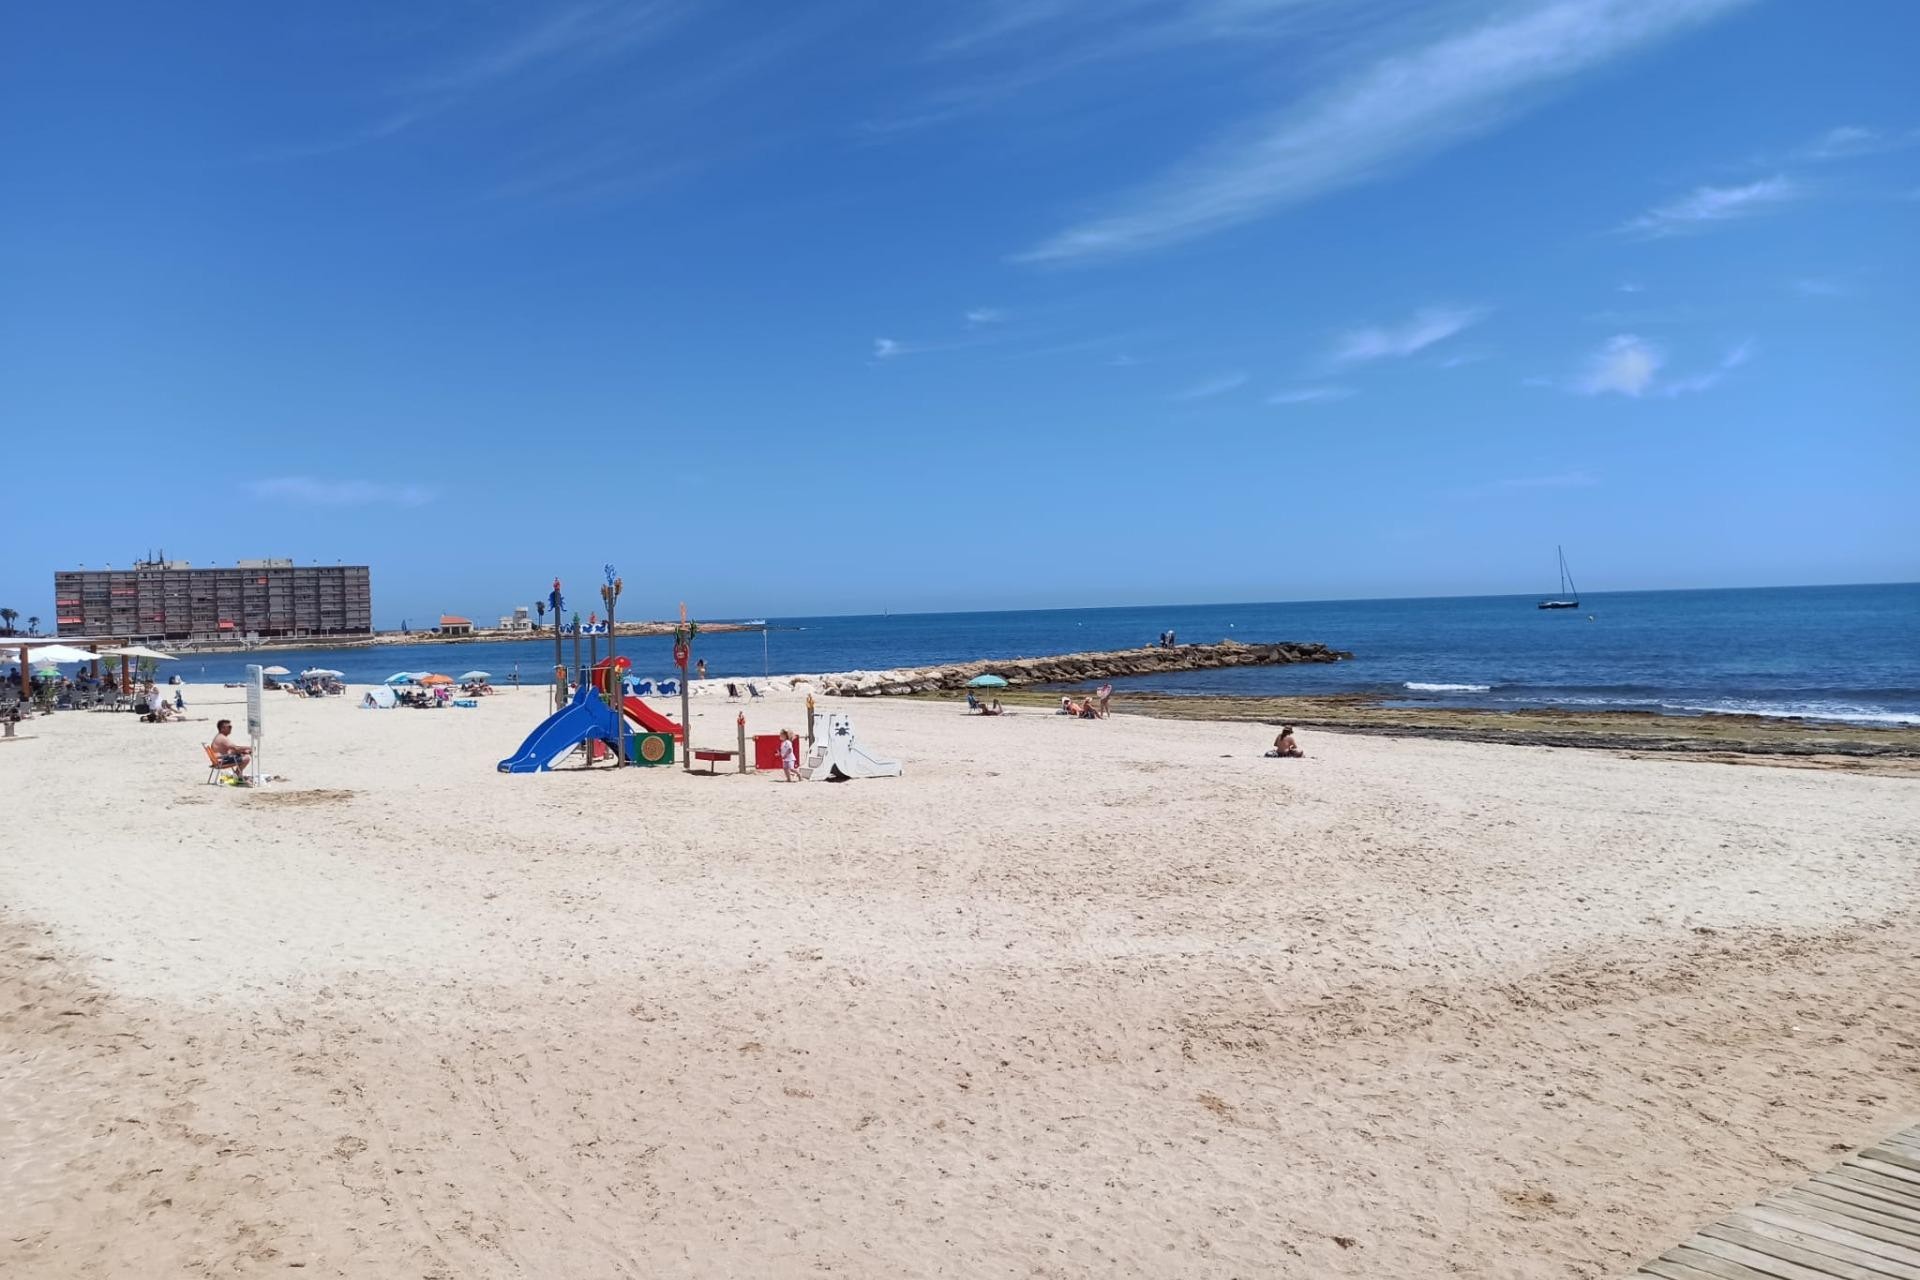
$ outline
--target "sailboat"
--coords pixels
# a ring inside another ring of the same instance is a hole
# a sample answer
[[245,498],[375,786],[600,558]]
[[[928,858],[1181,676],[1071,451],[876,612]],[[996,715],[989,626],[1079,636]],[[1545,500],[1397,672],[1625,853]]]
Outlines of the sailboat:
[[1541,610],[1564,609],[1574,609],[1580,606],[1577,588],[1574,584],[1568,567],[1563,548],[1557,547],[1560,576],[1560,593],[1557,598],[1540,601],[1536,607]]

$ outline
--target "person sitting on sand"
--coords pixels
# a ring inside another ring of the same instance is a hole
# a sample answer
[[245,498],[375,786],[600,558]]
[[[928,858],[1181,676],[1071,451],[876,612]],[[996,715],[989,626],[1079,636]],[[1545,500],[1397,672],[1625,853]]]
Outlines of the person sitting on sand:
[[218,766],[230,768],[237,785],[247,785],[246,769],[250,761],[251,751],[250,747],[236,743],[231,739],[232,721],[222,718],[216,725],[216,734],[209,745]]
[[1296,742],[1292,725],[1284,726],[1280,734],[1276,737],[1273,749],[1265,754],[1270,758],[1304,758],[1304,752]]

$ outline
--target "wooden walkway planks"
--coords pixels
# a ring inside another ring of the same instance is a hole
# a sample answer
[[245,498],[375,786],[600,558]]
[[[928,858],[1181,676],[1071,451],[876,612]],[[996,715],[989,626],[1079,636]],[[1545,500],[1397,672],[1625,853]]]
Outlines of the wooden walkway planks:
[[1859,1152],[1835,1167],[1749,1208],[1734,1211],[1633,1273],[1637,1277],[1658,1277],[1662,1280],[1920,1280],[1920,1128],[1918,1124]]

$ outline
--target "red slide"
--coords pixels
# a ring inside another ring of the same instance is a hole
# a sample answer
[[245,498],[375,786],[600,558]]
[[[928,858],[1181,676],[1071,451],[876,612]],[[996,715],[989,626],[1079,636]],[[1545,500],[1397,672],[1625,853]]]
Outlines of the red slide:
[[624,714],[639,725],[645,731],[672,735],[675,739],[684,742],[684,732],[682,727],[649,707],[637,697],[626,696],[623,703]]
[[[684,744],[685,736],[682,727],[649,707],[637,697],[625,696],[621,707],[626,716],[640,726],[643,731],[668,734]],[[592,672],[592,684],[610,699],[616,680],[623,677],[630,668],[629,659],[622,657],[613,659],[599,659]]]

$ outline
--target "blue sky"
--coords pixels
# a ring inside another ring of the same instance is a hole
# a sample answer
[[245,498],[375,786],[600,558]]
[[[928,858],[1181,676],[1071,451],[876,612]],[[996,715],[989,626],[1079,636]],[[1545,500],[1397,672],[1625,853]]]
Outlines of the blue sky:
[[558,573],[583,585],[618,563],[633,613],[725,615],[1534,591],[1554,586],[1553,545],[1565,543],[1586,590],[1920,578],[1920,360],[1920,97],[1910,73],[1920,7],[1898,0],[1819,5],[1779,0],[1035,0],[932,6],[845,0],[790,6],[661,1],[653,4],[14,5],[0,51],[0,431],[15,459],[0,603],[48,617],[54,568],[129,562],[150,548],[203,564],[262,554],[373,565],[376,620],[503,612]]

